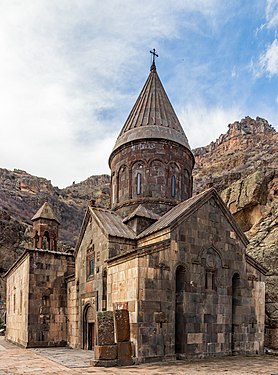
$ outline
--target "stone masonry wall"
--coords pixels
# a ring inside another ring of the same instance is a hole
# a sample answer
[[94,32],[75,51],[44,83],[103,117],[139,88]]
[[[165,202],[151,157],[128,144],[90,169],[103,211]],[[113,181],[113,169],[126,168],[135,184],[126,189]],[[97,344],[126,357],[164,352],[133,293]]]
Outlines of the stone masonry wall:
[[70,347],[74,348],[79,347],[79,335],[80,337],[79,328],[79,317],[78,312],[79,310],[76,285],[74,276],[72,278],[67,281],[67,305],[68,315],[67,338],[67,343]]
[[[125,217],[135,208],[134,205],[141,203],[151,205],[154,212],[159,214],[164,213],[175,204],[192,196],[192,178],[193,158],[188,150],[172,142],[164,140],[157,141],[149,140],[144,141],[140,140],[139,144],[135,142],[124,147],[116,154],[111,161],[112,183],[112,197],[111,208],[117,210],[121,216]],[[139,181],[137,175],[140,174],[140,182]],[[172,176],[176,180],[172,183]]]
[[9,274],[7,280],[7,303],[6,338],[11,341],[20,345],[26,347],[28,343],[28,307],[29,285],[29,267],[30,261],[28,253],[26,253],[17,266]]
[[[261,283],[256,286],[249,285],[245,257],[245,247],[213,198],[172,231],[170,240],[145,247],[146,255],[139,258],[140,279],[139,284],[138,342],[139,350],[138,355],[139,361],[143,361],[174,356],[185,357],[221,356],[234,353],[243,354],[251,354],[262,353],[263,341],[261,333],[263,321],[261,308],[256,302],[263,293]],[[148,241],[142,240],[140,246],[148,245]]]
[[[93,222],[94,218],[92,217],[89,222],[84,234],[83,239],[77,254],[76,253],[75,268],[76,303],[78,307],[78,326],[77,328],[79,339],[71,342],[72,346],[82,348],[86,343],[86,328],[85,317],[87,308],[90,307],[94,310],[94,315],[99,311],[105,311],[107,308],[107,272],[106,261],[108,254],[109,242],[107,237],[101,230],[97,223]],[[94,262],[92,268],[90,271],[90,261]],[[74,306],[74,300],[70,303]],[[91,339],[95,342],[96,338]]]
[[137,258],[129,260],[131,261],[125,260],[124,262],[120,262],[108,264],[108,310],[114,310],[115,305],[124,304],[126,308],[129,312],[130,324],[130,337],[137,351],[137,322],[138,308],[137,304],[138,292],[138,281],[140,270],[138,267],[138,260]]
[[73,272],[74,259],[72,255],[41,250],[30,251],[30,280],[29,303],[28,321],[29,325],[28,347],[39,346],[64,346],[67,342],[67,291],[65,277]]

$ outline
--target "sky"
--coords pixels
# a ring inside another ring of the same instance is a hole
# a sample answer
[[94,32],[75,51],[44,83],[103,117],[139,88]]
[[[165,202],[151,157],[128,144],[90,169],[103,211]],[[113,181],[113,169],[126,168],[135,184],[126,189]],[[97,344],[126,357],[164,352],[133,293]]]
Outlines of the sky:
[[264,118],[278,130],[278,0],[104,0],[0,0],[0,168],[24,170],[31,174],[47,178],[55,186],[62,188],[84,180],[92,175],[110,173],[107,161],[117,137],[130,111],[148,76],[151,63],[150,49],[155,48],[159,56],[156,61],[157,71],[188,138],[191,148],[207,145],[228,130],[228,124],[248,116]]

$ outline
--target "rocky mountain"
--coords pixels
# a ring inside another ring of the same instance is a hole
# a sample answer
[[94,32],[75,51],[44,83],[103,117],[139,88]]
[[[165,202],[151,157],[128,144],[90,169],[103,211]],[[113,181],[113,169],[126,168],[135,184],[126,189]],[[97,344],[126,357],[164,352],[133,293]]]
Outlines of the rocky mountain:
[[[229,125],[227,133],[221,136],[215,141],[206,146],[193,150],[196,162],[194,170],[194,195],[211,186],[216,188],[240,225],[250,240],[248,252],[269,269],[267,280],[267,314],[272,324],[278,324],[278,274],[277,267],[278,261],[277,240],[278,236],[277,221],[277,208],[278,176],[277,168],[278,152],[277,131],[265,120],[258,117],[254,119],[247,117]],[[39,207],[46,201],[50,203],[56,212],[61,223],[60,232],[61,246],[65,250],[74,247],[86,207],[90,200],[95,200],[97,204],[108,207],[110,198],[110,179],[109,175],[93,176],[82,182],[74,184],[64,189],[60,189],[52,186],[51,182],[43,178],[36,177],[20,170],[9,171],[5,169],[0,169],[0,276],[4,273],[23,250],[30,240],[29,234],[32,217]],[[3,282],[0,278],[0,296],[3,295]]]
[[272,126],[265,120],[258,117],[254,120],[248,117],[229,125],[228,132],[206,147],[199,148],[194,150],[196,162],[194,173],[195,192],[201,192],[204,188],[212,186],[216,188],[249,239],[250,243],[247,249],[248,253],[256,259],[268,269],[266,284],[266,309],[268,324],[273,327],[278,327],[278,194],[278,134]]
[[89,202],[93,200],[104,206],[108,206],[110,198],[110,178],[108,175],[92,176],[82,182],[74,184],[64,189],[53,187],[50,181],[40,177],[33,176],[24,171],[15,169],[13,172],[6,169],[0,169],[0,282],[0,300],[4,298],[5,294],[4,281],[2,278],[4,274],[18,257],[23,253],[25,247],[30,245],[32,241],[30,237],[32,225],[31,219],[36,212],[45,201],[49,202],[56,213],[61,224],[59,232],[60,241],[58,245],[60,250],[67,251],[75,246],[75,245],[86,208]]

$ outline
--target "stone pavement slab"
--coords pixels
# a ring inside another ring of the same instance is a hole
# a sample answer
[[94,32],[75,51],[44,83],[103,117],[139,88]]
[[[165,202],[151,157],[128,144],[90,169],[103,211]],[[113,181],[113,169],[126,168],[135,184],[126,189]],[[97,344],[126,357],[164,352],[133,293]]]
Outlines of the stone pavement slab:
[[65,366],[71,368],[80,368],[91,367],[90,362],[93,358],[93,351],[87,351],[75,349],[63,348],[36,348],[30,350],[34,351],[34,352]]
[[22,375],[26,374],[31,375],[83,375],[87,374],[104,375],[200,375],[278,375],[278,356],[238,357],[213,358],[204,360],[194,361],[180,361],[164,363],[146,364],[136,366],[112,368],[104,368],[88,367],[88,359],[93,353],[80,350],[61,348],[27,349],[20,348],[6,342],[0,337],[0,375]]

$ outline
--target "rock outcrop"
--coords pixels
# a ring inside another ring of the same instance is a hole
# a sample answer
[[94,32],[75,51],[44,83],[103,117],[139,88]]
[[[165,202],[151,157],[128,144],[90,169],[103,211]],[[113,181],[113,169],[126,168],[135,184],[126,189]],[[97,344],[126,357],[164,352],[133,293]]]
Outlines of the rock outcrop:
[[107,175],[93,176],[82,182],[74,184],[64,189],[60,189],[52,186],[51,181],[44,178],[33,176],[24,171],[15,169],[13,172],[6,169],[0,169],[0,281],[0,301],[4,299],[5,295],[4,281],[2,277],[13,263],[32,242],[30,237],[32,223],[30,219],[45,201],[51,204],[61,224],[59,232],[60,243],[58,244],[59,250],[67,251],[75,246],[76,241],[83,218],[85,210],[90,200],[94,200],[98,203],[108,207],[110,192],[110,177]]
[[225,135],[221,135],[216,141],[207,146],[194,150],[196,160],[196,164],[194,180],[196,192],[201,191],[205,188],[212,186],[216,188],[249,239],[250,243],[247,249],[248,253],[256,259],[268,269],[266,281],[266,300],[267,328],[266,345],[278,348],[278,219],[278,173],[277,169],[278,151],[278,135],[274,128],[265,120],[257,117],[256,120],[247,117],[242,120],[229,125],[229,130]]

